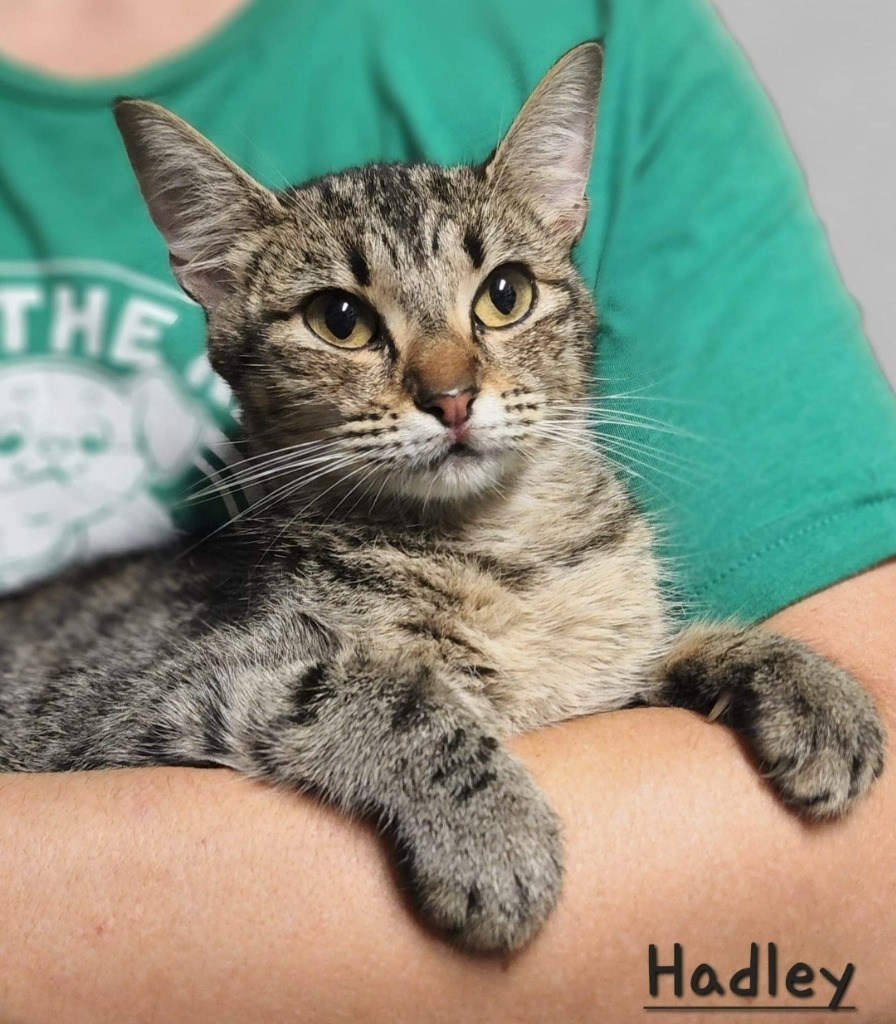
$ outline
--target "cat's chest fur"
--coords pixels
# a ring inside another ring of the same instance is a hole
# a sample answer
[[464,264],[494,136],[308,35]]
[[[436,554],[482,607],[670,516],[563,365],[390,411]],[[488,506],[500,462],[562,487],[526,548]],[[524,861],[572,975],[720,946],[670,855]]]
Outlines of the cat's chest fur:
[[668,629],[659,592],[657,564],[650,550],[650,530],[614,480],[601,480],[598,495],[581,488],[575,501],[520,500],[461,536],[427,548],[384,542],[344,556],[349,563],[364,564],[370,578],[386,582],[392,593],[371,594],[358,622],[372,647],[403,652],[410,663],[431,657],[459,671],[469,693],[487,701],[497,714],[497,725],[508,734],[576,715],[622,707],[642,693]]
[[[507,732],[520,731],[580,714],[612,709],[625,705],[642,692],[651,664],[662,644],[665,625],[658,597],[651,593],[651,567],[633,558],[630,549],[590,555],[575,567],[538,570],[510,581],[474,566],[458,567],[434,582],[432,602],[421,620],[404,627],[405,632],[428,635],[438,642],[443,659],[468,671],[471,691],[484,695],[497,711]],[[402,629],[401,623],[392,635],[397,643]]]

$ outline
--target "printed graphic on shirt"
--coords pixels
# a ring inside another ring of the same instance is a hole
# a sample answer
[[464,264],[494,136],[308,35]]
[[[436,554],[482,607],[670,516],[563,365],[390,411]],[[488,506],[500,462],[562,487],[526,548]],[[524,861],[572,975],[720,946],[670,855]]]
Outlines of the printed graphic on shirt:
[[[0,263],[0,592],[21,587],[75,562],[157,543],[182,528],[223,519],[222,512],[184,500],[203,482],[219,482],[232,458],[224,433],[233,426],[230,392],[209,366],[203,350],[204,324],[201,311],[177,290],[123,268],[87,261],[49,261],[42,263]],[[226,516],[239,510],[228,494]]]

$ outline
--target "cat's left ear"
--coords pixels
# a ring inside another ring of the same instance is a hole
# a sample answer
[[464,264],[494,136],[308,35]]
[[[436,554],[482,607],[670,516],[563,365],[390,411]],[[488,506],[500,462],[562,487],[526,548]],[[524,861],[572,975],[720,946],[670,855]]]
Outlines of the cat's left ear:
[[514,191],[530,203],[554,233],[572,244],[581,236],[587,215],[586,188],[593,154],[597,108],[603,65],[603,48],[598,42],[586,42],[570,50],[553,65],[528,99],[485,168],[486,175],[499,187]]
[[209,311],[232,289],[236,252],[249,233],[281,218],[283,210],[276,195],[255,181],[187,123],[158,104],[122,98],[113,105],[115,118],[140,188],[152,218],[168,245],[172,270],[184,290]]

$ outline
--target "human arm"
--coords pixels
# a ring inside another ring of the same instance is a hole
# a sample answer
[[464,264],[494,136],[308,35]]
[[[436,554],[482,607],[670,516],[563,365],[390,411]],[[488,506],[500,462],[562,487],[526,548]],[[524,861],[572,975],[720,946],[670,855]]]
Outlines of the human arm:
[[[0,1019],[26,1022],[231,1021],[575,1021],[643,1021],[649,942],[669,951],[679,941],[689,962],[710,961],[723,976],[745,965],[751,942],[776,942],[782,963],[800,960],[838,972],[848,960],[857,966],[849,994],[859,1022],[891,1020],[896,1009],[889,972],[896,934],[891,865],[896,857],[896,776],[891,765],[856,812],[843,822],[809,828],[779,805],[730,731],[683,712],[650,709],[591,717],[523,737],[512,744],[561,814],[566,833],[567,877],[559,908],[530,948],[510,960],[477,960],[456,952],[417,923],[401,898],[388,852],[366,827],[312,801],[269,790],[228,773],[168,769],[47,776],[7,776],[0,783],[4,825],[0,943]],[[896,727],[895,563],[837,585],[773,617],[769,626],[807,640],[852,669],[872,691],[893,737]]]

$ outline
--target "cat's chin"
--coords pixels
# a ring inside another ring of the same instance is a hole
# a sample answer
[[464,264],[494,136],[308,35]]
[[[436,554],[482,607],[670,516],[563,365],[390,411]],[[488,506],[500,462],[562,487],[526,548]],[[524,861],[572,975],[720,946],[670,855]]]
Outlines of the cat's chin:
[[395,497],[416,502],[462,504],[497,490],[518,469],[519,455],[515,452],[474,453],[466,448],[449,452],[432,465],[395,474],[386,487]]

